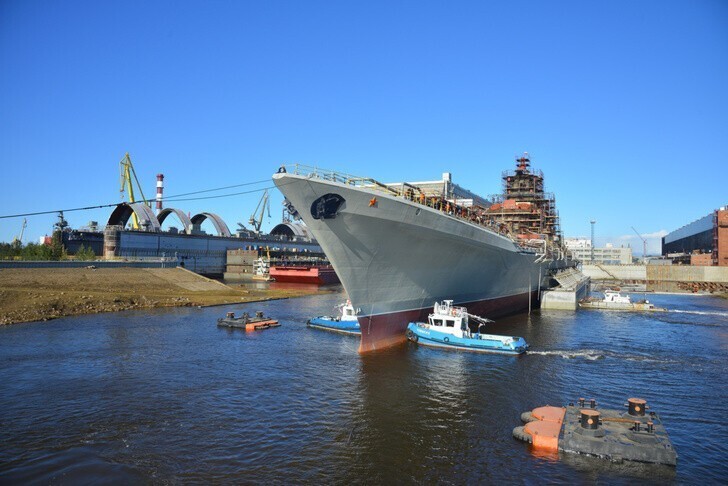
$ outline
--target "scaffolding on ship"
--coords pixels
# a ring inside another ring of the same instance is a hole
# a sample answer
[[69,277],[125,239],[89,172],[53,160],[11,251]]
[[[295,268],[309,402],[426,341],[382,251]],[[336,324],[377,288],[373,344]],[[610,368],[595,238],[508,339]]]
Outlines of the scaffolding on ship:
[[561,248],[562,238],[559,220],[559,215],[556,209],[554,194],[544,191],[544,177],[542,171],[531,169],[529,153],[525,153],[516,159],[516,169],[502,172],[503,190],[502,194],[489,196],[494,203],[487,209],[487,217],[490,223],[503,226],[510,235],[528,246],[542,246],[554,248]]

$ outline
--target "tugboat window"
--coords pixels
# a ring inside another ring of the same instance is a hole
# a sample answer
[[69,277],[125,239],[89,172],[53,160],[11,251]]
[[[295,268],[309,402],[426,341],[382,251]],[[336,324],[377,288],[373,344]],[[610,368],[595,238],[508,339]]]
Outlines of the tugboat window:
[[446,322],[446,326],[449,327],[454,327],[454,320],[447,320]]
[[440,319],[433,319],[433,322],[434,326],[441,326],[443,325],[443,321]]

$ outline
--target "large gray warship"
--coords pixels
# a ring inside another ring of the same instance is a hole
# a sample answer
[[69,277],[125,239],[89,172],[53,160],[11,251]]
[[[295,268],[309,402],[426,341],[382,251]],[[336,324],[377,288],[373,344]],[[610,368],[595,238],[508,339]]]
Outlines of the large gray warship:
[[530,170],[526,155],[518,159],[517,171],[504,173],[504,193],[496,198],[495,204],[453,183],[449,173],[444,173],[442,181],[384,184],[371,179],[300,166],[282,167],[273,177],[274,182],[313,234],[331,262],[354,306],[360,308],[359,320],[361,331],[360,352],[376,350],[404,341],[408,322],[427,318],[434,302],[449,299],[478,315],[496,317],[521,311],[536,303],[539,291],[549,274],[571,264],[563,248],[553,196],[543,192],[543,175]]

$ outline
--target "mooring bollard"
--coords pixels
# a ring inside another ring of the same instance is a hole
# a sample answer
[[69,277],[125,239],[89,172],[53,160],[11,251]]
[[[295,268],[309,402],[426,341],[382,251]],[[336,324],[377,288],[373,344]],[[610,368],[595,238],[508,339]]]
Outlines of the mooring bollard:
[[585,399],[584,398],[580,398],[578,399],[579,407],[583,408],[584,406]]
[[580,423],[582,428],[594,430],[598,429],[599,425],[599,420],[600,414],[597,410],[585,409],[581,410],[581,414]]
[[645,409],[647,408],[645,399],[633,398],[628,398],[628,411],[629,415],[634,416],[645,416]]
[[647,424],[647,432],[650,433],[654,433],[654,424],[652,421],[648,421]]

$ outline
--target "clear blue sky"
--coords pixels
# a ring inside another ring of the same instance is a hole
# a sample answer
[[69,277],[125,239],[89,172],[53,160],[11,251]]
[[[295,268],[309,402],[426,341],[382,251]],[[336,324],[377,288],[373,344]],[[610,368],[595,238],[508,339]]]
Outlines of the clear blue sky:
[[[299,162],[389,181],[435,179],[449,170],[457,183],[484,195],[501,190],[500,171],[512,168],[514,155],[529,150],[535,166],[545,172],[547,189],[555,192],[566,236],[589,235],[589,219],[597,219],[598,242],[630,243],[641,252],[641,243],[619,237],[632,234],[631,225],[646,234],[675,229],[728,202],[728,4],[725,0],[580,2],[544,1],[460,2],[208,2],[58,1],[2,0],[0,6],[0,215],[118,202],[118,161],[130,151],[147,197],[154,195],[155,175],[163,171],[168,195],[269,178],[281,163]],[[216,211],[234,229],[237,221],[247,221],[260,196],[252,195],[176,204],[186,212]],[[29,218],[25,241],[50,233],[55,216]],[[73,227],[93,219],[105,224],[109,210],[66,214]],[[19,231],[22,219],[0,219],[0,240],[10,241]],[[279,221],[281,195],[275,194],[269,228]]]

